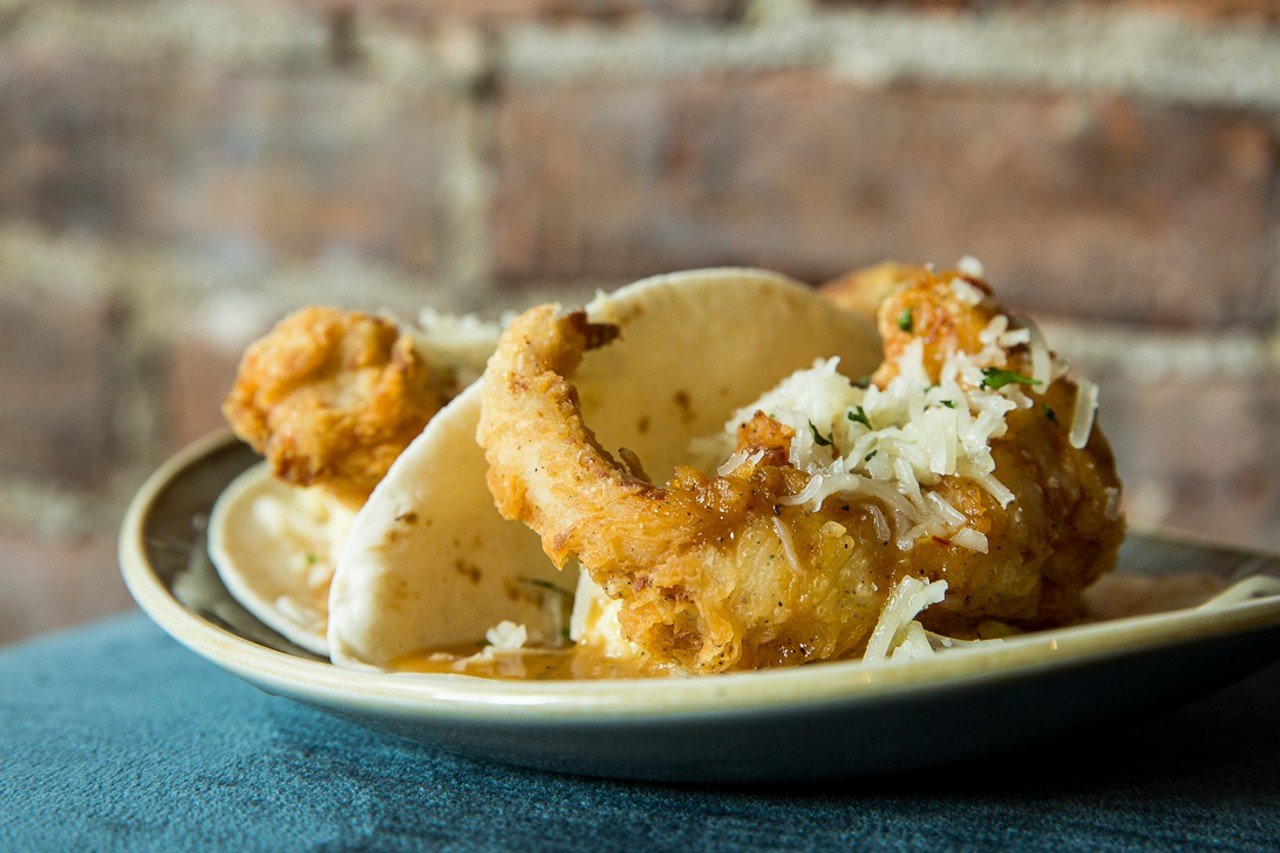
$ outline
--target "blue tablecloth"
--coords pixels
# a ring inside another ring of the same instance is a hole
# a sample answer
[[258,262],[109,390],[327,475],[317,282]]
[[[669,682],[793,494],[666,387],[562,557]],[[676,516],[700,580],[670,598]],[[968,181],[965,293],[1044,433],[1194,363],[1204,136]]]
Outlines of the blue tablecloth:
[[1280,667],[1275,667],[1208,700],[1091,741],[1013,756],[986,764],[833,786],[725,789],[646,785],[558,776],[479,763],[368,732],[289,701],[265,695],[184,650],[139,615],[131,615],[0,651],[0,850],[211,847],[244,849],[351,848],[758,848],[848,847],[853,844],[923,848],[953,847],[1126,848],[1143,845],[1275,849],[1280,832]]

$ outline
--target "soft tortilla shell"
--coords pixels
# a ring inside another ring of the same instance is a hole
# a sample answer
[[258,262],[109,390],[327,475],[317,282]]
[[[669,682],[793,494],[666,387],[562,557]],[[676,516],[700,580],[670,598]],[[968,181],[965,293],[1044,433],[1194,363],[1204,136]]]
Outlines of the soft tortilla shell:
[[[587,423],[607,449],[625,447],[637,454],[654,482],[666,481],[677,463],[688,462],[690,440],[717,432],[735,410],[751,402],[790,373],[811,366],[815,358],[841,356],[844,372],[853,375],[872,371],[882,358],[876,331],[865,319],[838,309],[801,284],[777,274],[747,269],[711,269],[653,277],[596,299],[587,307],[591,319],[619,324],[622,338],[587,355],[574,377]],[[540,597],[527,580],[547,581],[572,591],[577,578],[556,571],[528,527],[499,517],[485,483],[486,464],[475,439],[482,390],[476,383],[442,410],[399,458],[360,513],[340,559],[330,597],[329,643],[335,663],[386,668],[399,657],[435,647],[474,642],[501,619],[540,625]]]
[[226,488],[215,503],[208,525],[208,552],[215,569],[232,597],[259,620],[294,643],[317,654],[328,655],[323,613],[316,614],[316,622],[303,621],[279,607],[281,598],[305,603],[313,597],[303,574],[292,568],[292,544],[281,539],[275,531],[265,526],[253,511],[255,501],[264,496],[274,497],[287,510],[297,497],[297,488],[274,478],[267,463],[259,463],[242,474]]

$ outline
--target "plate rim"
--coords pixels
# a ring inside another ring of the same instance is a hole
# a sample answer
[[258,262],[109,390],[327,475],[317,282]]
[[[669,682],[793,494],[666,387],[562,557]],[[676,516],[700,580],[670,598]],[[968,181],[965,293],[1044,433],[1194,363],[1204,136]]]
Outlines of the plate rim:
[[[619,721],[774,711],[834,703],[869,703],[1035,675],[1143,652],[1280,627],[1280,597],[1253,600],[1210,611],[1183,610],[1032,633],[979,649],[961,648],[927,660],[878,664],[847,661],[804,667],[717,675],[709,678],[619,679],[592,681],[508,681],[449,674],[392,673],[341,668],[327,661],[309,660],[246,640],[188,610],[163,584],[146,555],[146,524],[161,494],[188,471],[212,455],[240,442],[227,428],[198,439],[169,458],[150,475],[131,501],[121,524],[118,554],[125,585],[142,610],[165,632],[201,657],[267,690],[318,703],[402,717],[494,723],[580,723],[585,719]],[[1224,548],[1265,557],[1278,556],[1178,531],[1145,529],[1136,531],[1174,542]]]

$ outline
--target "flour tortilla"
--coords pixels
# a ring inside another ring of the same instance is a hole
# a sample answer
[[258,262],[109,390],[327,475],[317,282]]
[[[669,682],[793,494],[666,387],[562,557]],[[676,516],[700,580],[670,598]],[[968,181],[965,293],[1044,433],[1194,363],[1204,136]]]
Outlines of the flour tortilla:
[[[792,372],[812,366],[814,358],[840,356],[846,376],[870,372],[882,360],[879,338],[868,320],[837,308],[798,282],[777,274],[749,269],[710,269],[652,277],[596,299],[586,307],[592,321],[616,323],[621,329],[621,339],[587,354],[574,377],[586,421],[607,450],[624,447],[636,453],[654,482],[665,482],[678,464],[691,462],[690,441],[720,431],[728,418]],[[398,658],[437,647],[481,642],[488,628],[503,620],[525,623],[534,635],[542,622],[540,583],[573,590],[578,579],[571,569],[559,573],[542,551],[537,536],[521,523],[502,520],[485,485],[486,463],[475,439],[481,396],[478,382],[444,408],[399,458],[359,514],[338,562],[329,602],[329,647],[335,664],[388,669]]]
[[267,463],[259,463],[241,474],[220,495],[210,515],[208,527],[208,552],[216,571],[233,598],[260,621],[294,643],[317,654],[328,655],[326,632],[327,616],[323,584],[312,577],[318,570],[322,575],[335,550],[334,541],[345,537],[354,513],[334,500],[326,500],[323,495],[285,483],[273,476]]

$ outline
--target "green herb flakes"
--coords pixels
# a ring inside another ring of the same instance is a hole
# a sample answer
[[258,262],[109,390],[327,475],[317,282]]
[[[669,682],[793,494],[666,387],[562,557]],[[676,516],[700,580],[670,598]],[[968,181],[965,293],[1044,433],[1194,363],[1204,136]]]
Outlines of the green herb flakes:
[[847,418],[852,422],[857,423],[861,423],[869,429],[873,428],[862,406],[858,404],[855,409],[847,412]]
[[980,387],[993,390],[997,390],[1009,384],[1036,385],[1041,384],[1039,380],[1033,379],[1016,372],[993,367],[989,367],[982,370],[984,378]]

